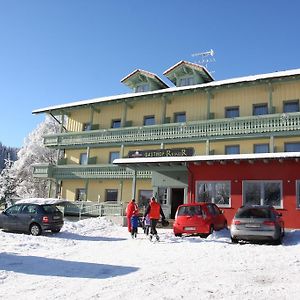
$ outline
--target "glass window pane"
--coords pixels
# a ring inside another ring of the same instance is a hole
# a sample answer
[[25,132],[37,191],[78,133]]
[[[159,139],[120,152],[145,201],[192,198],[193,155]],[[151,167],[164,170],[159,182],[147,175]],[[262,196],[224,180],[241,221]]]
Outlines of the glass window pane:
[[230,118],[239,117],[239,107],[228,107],[230,108],[225,108],[225,116],[226,118]]
[[197,193],[196,202],[212,202],[212,184],[210,183],[198,183],[197,188]]
[[259,205],[261,204],[261,184],[258,182],[244,182],[243,188],[244,188],[243,192],[244,198],[244,204],[248,204]]
[[299,100],[294,100],[296,101],[289,101],[284,103],[284,105],[283,112],[285,113],[294,112],[298,112],[299,110]]
[[194,78],[192,77],[187,77],[185,78],[181,78],[179,82],[179,86],[186,86],[193,85],[194,83]]
[[285,143],[284,147],[284,151],[287,152],[300,152],[300,143]]
[[268,153],[269,151],[269,144],[255,144],[254,147],[254,153]]
[[215,188],[214,203],[218,205],[229,205],[230,191],[230,187],[229,183],[222,182],[219,182],[215,183]]
[[230,146],[225,146],[225,154],[238,154],[240,153],[240,149],[239,145],[232,145]]
[[87,165],[88,164],[87,153],[83,153],[81,154],[80,155],[80,164],[83,165]]
[[107,189],[106,192],[106,197],[105,201],[117,201],[118,194],[118,190],[116,189]]
[[75,201],[82,201],[86,200],[86,190],[82,188],[78,188],[80,189],[76,189]]
[[138,207],[141,208],[146,208],[149,203],[149,201],[153,195],[153,191],[151,190],[140,190],[139,192]]
[[278,182],[265,182],[263,186],[264,186],[264,205],[281,206],[281,184]]
[[175,113],[175,122],[177,123],[186,122],[186,115],[183,111],[183,113]]
[[253,108],[253,115],[263,115],[268,114],[268,108],[267,104],[257,104],[259,105],[254,105]]
[[109,163],[113,163],[114,160],[119,158],[120,154],[119,152],[110,152]]
[[144,117],[144,125],[146,126],[151,125],[155,125],[155,120],[154,116],[148,116]]
[[113,120],[112,123],[112,128],[120,128],[121,126],[121,120]]
[[91,130],[92,126],[93,125],[89,122],[90,123],[83,123],[83,131],[87,131]]
[[140,84],[142,85],[138,85],[136,88],[136,92],[145,92],[149,91],[149,84]]

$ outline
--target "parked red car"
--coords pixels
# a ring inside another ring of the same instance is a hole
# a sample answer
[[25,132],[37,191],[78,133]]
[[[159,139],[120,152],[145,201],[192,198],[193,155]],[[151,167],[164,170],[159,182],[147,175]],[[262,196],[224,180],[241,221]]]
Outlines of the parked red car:
[[176,213],[175,217],[175,221],[173,225],[173,229],[175,236],[182,236],[182,234],[193,235],[200,235],[200,237],[206,237],[210,235],[214,230],[220,230],[227,227],[227,221],[222,211],[215,204],[211,203],[190,203],[188,204],[184,204],[179,206]]

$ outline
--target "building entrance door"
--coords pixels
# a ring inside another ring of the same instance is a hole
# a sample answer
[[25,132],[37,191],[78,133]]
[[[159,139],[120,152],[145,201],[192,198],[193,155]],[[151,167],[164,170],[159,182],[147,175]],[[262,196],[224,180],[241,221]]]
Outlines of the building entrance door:
[[178,206],[183,204],[184,202],[184,188],[172,188],[171,191],[171,219],[174,219]]

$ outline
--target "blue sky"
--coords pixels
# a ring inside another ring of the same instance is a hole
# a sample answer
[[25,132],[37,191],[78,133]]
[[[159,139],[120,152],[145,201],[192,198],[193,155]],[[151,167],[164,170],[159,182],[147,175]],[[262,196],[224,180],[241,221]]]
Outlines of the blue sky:
[[197,61],[190,54],[214,49],[216,62],[208,67],[216,72],[212,75],[218,80],[290,69],[300,68],[300,41],[299,37],[300,25],[300,1],[256,0],[247,1],[219,0],[204,1],[200,0],[150,0],[105,1],[97,0],[0,0],[0,142],[7,146],[21,147],[26,136],[44,119],[44,115],[31,115],[32,110],[58,104],[130,92],[128,88],[119,82],[122,78],[138,68],[155,73],[168,83],[162,73],[180,60]]

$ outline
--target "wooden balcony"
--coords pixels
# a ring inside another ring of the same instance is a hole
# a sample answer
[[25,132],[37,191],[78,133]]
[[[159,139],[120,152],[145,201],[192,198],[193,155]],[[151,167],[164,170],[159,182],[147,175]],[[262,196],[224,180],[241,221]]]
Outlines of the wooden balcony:
[[[58,180],[67,179],[133,179],[133,171],[128,170],[124,168],[112,165],[57,165],[57,166],[46,164],[37,164],[33,166],[33,176],[39,178],[54,178]],[[151,171],[137,171],[137,178],[144,179],[150,179],[152,175]]]
[[100,146],[104,147],[124,145],[129,145],[167,143],[178,143],[191,142],[212,139],[219,139],[224,140],[234,138],[251,138],[274,135],[275,136],[298,135],[300,128],[300,112],[295,113],[276,114],[246,117],[241,117],[229,119],[223,119],[199,121],[187,122],[138,127],[129,127],[114,129],[96,130],[80,132],[70,132],[45,136],[44,141],[45,146],[57,148],[78,148],[88,146]]

